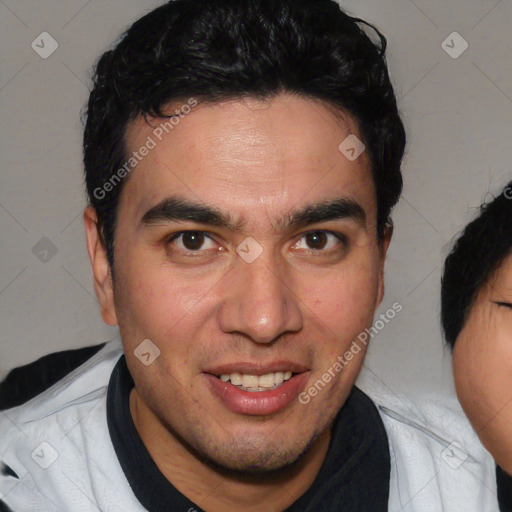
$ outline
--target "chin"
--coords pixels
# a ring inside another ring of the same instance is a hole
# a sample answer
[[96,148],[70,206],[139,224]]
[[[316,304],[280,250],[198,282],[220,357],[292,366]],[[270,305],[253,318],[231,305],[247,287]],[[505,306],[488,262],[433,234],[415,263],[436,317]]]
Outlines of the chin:
[[234,443],[228,449],[223,448],[223,453],[220,455],[218,450],[215,454],[205,453],[199,454],[204,462],[209,465],[217,471],[224,474],[241,478],[248,477],[268,476],[273,473],[279,473],[298,464],[308,451],[311,443],[305,443],[301,447],[296,443],[292,446],[285,447],[281,445],[278,447],[271,445],[263,446],[259,448],[244,446]]
[[301,436],[294,437],[278,427],[271,432],[259,432],[245,428],[234,432],[226,429],[221,432],[215,432],[206,428],[201,428],[193,433],[189,430],[187,438],[181,437],[181,442],[187,446],[194,453],[197,458],[217,471],[223,473],[241,477],[246,476],[268,475],[270,473],[277,473],[296,464],[306,455],[318,436],[312,431],[306,431],[298,432],[296,428],[292,431]]

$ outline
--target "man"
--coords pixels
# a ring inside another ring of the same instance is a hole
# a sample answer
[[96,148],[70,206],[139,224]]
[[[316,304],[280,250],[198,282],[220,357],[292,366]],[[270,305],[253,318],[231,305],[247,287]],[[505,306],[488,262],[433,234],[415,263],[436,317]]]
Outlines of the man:
[[377,31],[378,46],[363,30],[365,23],[347,16],[332,0],[292,0],[177,0],[164,5],[135,23],[116,47],[100,57],[89,102],[84,139],[84,160],[90,204],[84,217],[95,288],[105,323],[119,326],[120,336],[55,385],[22,406],[6,411],[1,421],[4,509],[51,510],[359,511],[468,509],[494,504],[483,449],[473,442],[471,449],[472,473],[454,472],[442,461],[441,451],[447,447],[422,426],[402,416],[411,413],[375,384],[372,393],[389,407],[380,414],[371,400],[354,386],[366,352],[365,334],[384,293],[383,267],[392,232],[389,214],[401,192],[400,166],[406,140],[384,60],[385,40]]

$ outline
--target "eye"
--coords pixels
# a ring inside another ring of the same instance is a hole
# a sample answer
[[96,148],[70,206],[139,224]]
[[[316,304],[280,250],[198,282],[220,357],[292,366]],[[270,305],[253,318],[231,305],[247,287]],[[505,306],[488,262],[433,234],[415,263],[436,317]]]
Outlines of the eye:
[[341,245],[341,246],[346,247],[346,237],[341,234],[336,234],[329,231],[318,230],[316,231],[310,231],[302,235],[302,237],[294,244],[293,249],[305,249],[311,251],[327,251]]
[[215,248],[215,243],[210,236],[208,236],[205,232],[197,231],[184,231],[182,232],[176,233],[168,239],[168,244],[176,246],[180,251],[187,252],[201,252],[210,249]]
[[505,302],[501,301],[493,301],[495,304],[501,307],[505,307],[509,309],[512,309],[512,303]]

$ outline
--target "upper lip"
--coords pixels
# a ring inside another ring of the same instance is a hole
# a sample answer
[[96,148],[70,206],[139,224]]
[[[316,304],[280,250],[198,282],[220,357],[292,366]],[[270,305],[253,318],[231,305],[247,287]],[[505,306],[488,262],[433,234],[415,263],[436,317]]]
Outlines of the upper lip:
[[255,375],[260,376],[270,373],[292,371],[292,373],[302,373],[308,371],[308,367],[297,363],[285,361],[275,361],[273,362],[261,363],[253,362],[237,362],[213,366],[206,369],[202,372],[219,376],[227,374],[238,373],[249,375]]

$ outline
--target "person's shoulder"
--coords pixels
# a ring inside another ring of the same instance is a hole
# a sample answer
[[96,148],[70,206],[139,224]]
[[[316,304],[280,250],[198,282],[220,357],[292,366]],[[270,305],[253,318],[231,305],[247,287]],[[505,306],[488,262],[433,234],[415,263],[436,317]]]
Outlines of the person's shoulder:
[[[110,446],[106,415],[106,397],[109,380],[113,369],[123,352],[120,339],[116,338],[106,344],[91,357],[44,391],[21,405],[0,411],[0,497],[5,496],[7,506],[15,504],[25,510],[35,510],[35,506],[45,505],[45,510],[64,510],[60,504],[82,499],[67,485],[63,473],[74,482],[79,481],[88,486],[94,486],[95,473],[90,471],[88,456],[94,452],[96,459],[106,458],[113,459],[113,450]],[[111,462],[105,461],[103,465],[107,467]]]
[[462,410],[454,394],[445,396],[428,393],[418,394],[411,398],[402,393],[394,391],[375,375],[365,372],[357,384],[374,402],[379,411],[388,436],[391,460],[390,510],[399,509],[405,512],[437,508],[441,510],[461,511],[474,510],[498,511],[494,465],[492,458],[482,445]]
[[75,416],[78,410],[86,408],[105,395],[110,375],[115,364],[122,354],[122,345],[118,337],[107,343],[91,357],[41,393],[20,405],[0,411],[0,455],[7,449],[12,446],[13,440],[26,438],[47,427],[55,429],[63,426],[66,422],[65,418]]
[[[407,395],[391,388],[381,379],[376,375],[369,372],[363,372],[357,384],[374,402],[388,426],[403,425],[409,427],[414,434],[420,437],[426,436],[446,448],[452,442],[459,441],[483,454],[486,453],[465,415],[454,393],[443,395],[425,391]],[[445,436],[435,436],[436,429],[442,431]]]
[[12,369],[0,383],[0,410],[9,409],[22,404],[37,396],[84,363],[105,346],[105,342],[96,345],[64,350],[47,354],[34,361]]

